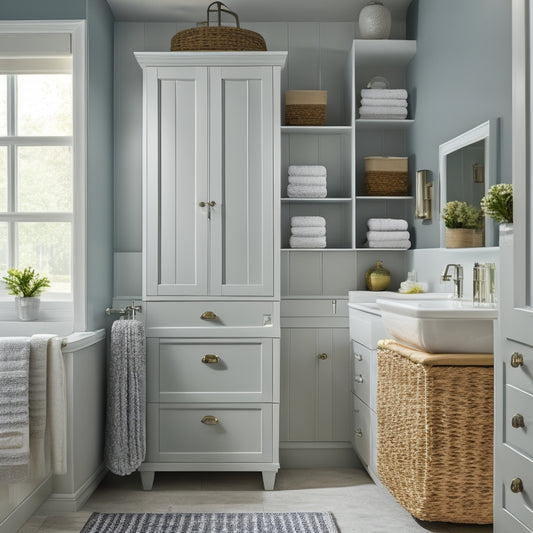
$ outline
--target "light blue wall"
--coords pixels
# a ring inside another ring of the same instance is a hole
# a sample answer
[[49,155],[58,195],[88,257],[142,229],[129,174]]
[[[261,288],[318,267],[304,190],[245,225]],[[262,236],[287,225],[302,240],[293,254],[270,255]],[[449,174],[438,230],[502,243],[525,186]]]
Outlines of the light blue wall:
[[78,20],[85,19],[86,9],[86,3],[90,0],[17,0],[13,1],[7,0],[0,1],[0,20]]
[[[415,122],[408,138],[408,151],[416,169],[431,169],[438,188],[438,148],[440,144],[491,118],[500,118],[500,148],[497,181],[511,182],[511,2],[506,0],[414,0],[409,9],[407,19],[408,23],[407,38],[417,39],[417,54],[409,66],[407,78],[411,112]],[[438,205],[434,205],[432,222],[415,220],[416,248],[439,247],[439,220]]]

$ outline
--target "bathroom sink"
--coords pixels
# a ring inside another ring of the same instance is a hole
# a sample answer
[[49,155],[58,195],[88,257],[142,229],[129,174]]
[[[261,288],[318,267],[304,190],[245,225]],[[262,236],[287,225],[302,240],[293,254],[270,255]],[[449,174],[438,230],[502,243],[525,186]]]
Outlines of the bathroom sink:
[[474,307],[471,301],[448,299],[436,299],[404,300],[385,298],[375,301],[380,309],[386,331],[391,336],[402,343],[423,351],[431,353],[493,353],[493,322],[497,317],[497,309],[485,307]]

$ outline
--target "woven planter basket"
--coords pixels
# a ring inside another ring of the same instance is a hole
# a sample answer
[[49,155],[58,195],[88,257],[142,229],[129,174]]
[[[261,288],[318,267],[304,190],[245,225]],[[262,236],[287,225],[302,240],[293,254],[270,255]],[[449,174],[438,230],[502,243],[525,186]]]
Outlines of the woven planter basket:
[[389,340],[381,340],[378,347],[377,436],[377,471],[381,480],[395,498],[415,517],[421,520],[461,523],[488,524],[493,523],[493,371],[491,354],[455,354],[451,355],[425,354],[411,349]]
[[[256,32],[240,28],[239,20],[237,14],[228,9],[222,2],[213,2],[207,9],[207,26],[201,26],[181,31],[174,35],[171,41],[170,51],[266,51],[267,47],[263,37]],[[237,27],[221,25],[221,15],[222,11],[234,15]],[[218,26],[209,26],[209,21],[210,13],[213,12],[212,6],[215,6],[218,14]]]

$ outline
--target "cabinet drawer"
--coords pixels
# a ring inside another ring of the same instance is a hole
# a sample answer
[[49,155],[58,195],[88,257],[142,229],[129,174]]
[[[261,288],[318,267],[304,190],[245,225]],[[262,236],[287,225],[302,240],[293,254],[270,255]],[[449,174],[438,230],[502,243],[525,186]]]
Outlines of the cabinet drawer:
[[[533,395],[533,347],[528,346],[510,341],[506,344],[509,346],[508,352],[503,355],[503,360],[505,367],[506,382]],[[511,359],[516,352],[515,363],[521,357],[523,363],[513,367]]]
[[370,465],[371,451],[371,444],[372,440],[371,433],[371,422],[370,409],[357,396],[353,395],[353,406],[354,430],[352,440],[353,447],[360,459],[367,467]]
[[[506,385],[506,394],[504,426],[504,441],[514,448],[519,450],[533,459],[533,440],[530,435],[533,430],[533,395],[525,392],[512,386]],[[524,427],[513,427],[513,416],[515,424],[521,426],[522,422]]]
[[373,350],[377,348],[377,340],[384,338],[388,338],[381,317],[353,309],[350,309],[349,325],[350,331],[350,337],[365,346]]
[[272,441],[273,417],[271,404],[163,404],[147,404],[147,461],[158,462],[264,462],[273,460],[273,445]]
[[273,347],[272,339],[220,339],[206,340],[147,339],[148,400],[154,402],[265,402],[272,401],[273,364]]
[[352,390],[360,399],[368,405],[370,405],[370,392],[371,370],[371,363],[372,351],[352,340],[352,359],[353,363],[352,374]]
[[206,301],[154,302],[145,302],[146,330],[147,337],[181,337],[185,336],[218,337],[224,336],[243,337],[279,337],[279,302],[237,301]]

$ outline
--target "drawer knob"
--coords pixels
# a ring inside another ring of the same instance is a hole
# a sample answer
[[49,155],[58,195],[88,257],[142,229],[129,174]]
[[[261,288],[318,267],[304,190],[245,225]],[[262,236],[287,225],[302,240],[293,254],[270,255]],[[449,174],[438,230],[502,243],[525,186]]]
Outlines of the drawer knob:
[[512,418],[511,424],[512,423],[512,428],[521,428],[525,427],[525,423],[524,420],[523,415],[519,414],[515,414]]
[[364,381],[364,379],[362,375],[357,375],[359,376],[355,376],[354,381],[355,379],[355,382],[359,383],[363,383]]
[[512,492],[515,493],[521,493],[523,490],[523,484],[521,479],[520,478],[516,478],[511,481],[511,485],[510,487]]
[[200,318],[203,320],[215,320],[217,319],[217,315],[214,312],[210,311],[205,311],[201,316]]
[[219,421],[217,417],[210,415],[205,415],[201,420],[202,423],[206,425],[217,425]]
[[364,437],[363,436],[363,431],[359,428],[354,431],[354,433],[355,437],[360,438]]
[[514,369],[518,367],[523,366],[524,361],[523,356],[521,353],[515,352],[511,355],[511,365]]
[[362,361],[363,360],[363,356],[362,355],[358,353],[354,353],[355,360],[356,358],[358,361]]
[[319,353],[317,357],[321,360],[326,360],[328,357],[329,356],[325,353]]
[[207,354],[202,357],[202,363],[211,364],[215,364],[219,362],[219,359],[217,355],[213,354]]

